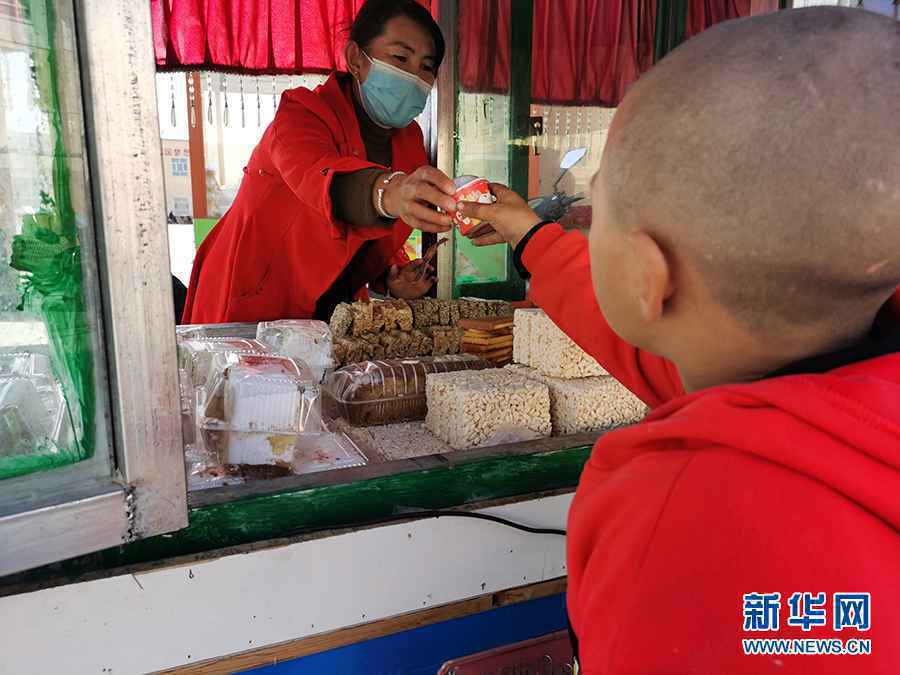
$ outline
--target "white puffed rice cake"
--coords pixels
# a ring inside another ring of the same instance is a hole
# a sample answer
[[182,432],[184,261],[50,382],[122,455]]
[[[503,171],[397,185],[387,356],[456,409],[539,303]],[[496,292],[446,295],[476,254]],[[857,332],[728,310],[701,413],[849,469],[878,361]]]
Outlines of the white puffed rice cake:
[[549,436],[551,431],[549,390],[546,385],[506,370],[463,371],[443,374],[429,374],[425,383],[428,408],[425,425],[430,432],[456,449],[467,449],[490,444],[493,438],[508,431],[522,431],[529,435]]
[[548,386],[550,398],[550,411],[554,436],[558,436],[591,431],[600,431],[640,421],[648,412],[647,406],[613,377],[606,376],[572,379],[560,379],[546,376],[534,369],[519,365],[511,365],[506,368],[513,372],[542,383]]
[[514,315],[513,344],[513,361],[518,364],[529,366],[532,364],[531,353],[531,330],[532,322],[531,320],[534,315],[544,313],[539,309],[516,309]]
[[538,310],[524,317],[529,337],[527,354],[528,362],[516,361],[536,369],[546,376],[567,379],[572,379],[608,375],[606,370],[559,329],[543,311]]

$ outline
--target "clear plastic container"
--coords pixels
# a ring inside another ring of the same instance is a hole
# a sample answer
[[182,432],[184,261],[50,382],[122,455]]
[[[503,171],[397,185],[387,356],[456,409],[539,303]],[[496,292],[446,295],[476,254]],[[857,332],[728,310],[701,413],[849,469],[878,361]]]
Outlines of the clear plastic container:
[[198,338],[200,339],[182,340],[178,345],[179,367],[188,379],[191,387],[206,388],[218,374],[230,365],[237,364],[241,356],[252,355],[267,355],[272,353],[266,345],[253,339],[225,338]]
[[257,334],[257,323],[225,323],[223,324],[200,324],[182,325],[176,327],[176,335],[179,340],[186,340],[206,338],[228,338],[255,339]]
[[365,455],[353,441],[345,434],[341,432],[326,432],[319,434],[308,434],[298,437],[295,449],[293,465],[293,471],[298,474],[304,474],[336,469],[348,468],[365,465],[368,461]]
[[431,373],[442,373],[463,370],[479,370],[489,368],[490,364],[470,354],[380,361],[369,361],[350,365],[337,371],[330,376],[324,388],[325,409],[328,416],[345,418],[353,426],[373,426],[424,419],[427,411],[425,388],[426,376]]
[[20,376],[27,377],[31,376],[52,377],[52,371],[48,354],[12,351],[0,353],[0,377]]
[[332,336],[329,326],[324,322],[313,320],[284,320],[259,323],[255,339],[271,348],[274,353],[302,361],[307,364],[318,382],[322,381],[326,373],[334,367]]
[[23,377],[0,378],[0,456],[11,456],[28,454],[54,445],[53,435],[59,423],[59,409],[53,410],[48,408],[39,390],[31,380]]
[[224,464],[292,464],[298,435],[322,433],[320,386],[303,362],[274,355],[240,354],[236,363],[225,368],[208,390],[197,388],[198,421],[200,450],[212,453]]

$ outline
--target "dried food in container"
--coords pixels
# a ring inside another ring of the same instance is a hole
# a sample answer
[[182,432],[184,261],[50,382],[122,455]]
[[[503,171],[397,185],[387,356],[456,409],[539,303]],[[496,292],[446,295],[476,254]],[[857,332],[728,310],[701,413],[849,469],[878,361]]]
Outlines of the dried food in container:
[[423,419],[427,411],[425,392],[426,375],[433,373],[446,373],[464,370],[482,370],[490,366],[482,360],[468,355],[457,356],[429,357],[359,363],[340,369],[331,375],[324,388],[325,409],[327,414],[347,419],[353,426],[372,426]]

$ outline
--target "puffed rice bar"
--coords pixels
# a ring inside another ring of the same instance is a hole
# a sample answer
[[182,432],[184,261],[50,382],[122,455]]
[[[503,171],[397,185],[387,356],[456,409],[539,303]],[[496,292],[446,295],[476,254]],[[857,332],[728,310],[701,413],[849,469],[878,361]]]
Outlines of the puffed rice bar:
[[465,449],[490,444],[493,437],[512,431],[548,436],[551,432],[549,389],[546,385],[506,370],[493,369],[475,372],[464,371],[442,374],[429,374],[425,383],[428,408],[425,428],[455,449]]
[[607,375],[607,371],[560,330],[543,311],[530,315],[529,365],[547,376],[568,379]]
[[507,366],[510,371],[542,383],[549,387],[550,411],[554,435],[558,436],[591,431],[603,431],[614,427],[639,422],[647,413],[649,408],[613,377],[606,376],[572,379],[563,379],[548,377],[531,368],[519,365]]

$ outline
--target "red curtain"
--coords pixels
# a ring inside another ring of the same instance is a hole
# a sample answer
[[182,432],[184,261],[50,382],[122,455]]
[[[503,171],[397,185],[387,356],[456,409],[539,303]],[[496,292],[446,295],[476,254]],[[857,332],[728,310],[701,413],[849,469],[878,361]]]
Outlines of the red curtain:
[[458,5],[458,75],[461,87],[466,91],[485,93],[507,93],[510,81],[510,27],[511,7],[510,0],[462,0]]
[[[627,89],[653,63],[653,41],[655,29],[655,0],[534,0],[532,67],[532,99],[536,103],[616,106]],[[504,93],[508,91],[510,74],[510,0],[465,0],[459,4],[459,83],[464,91]]]
[[[345,67],[342,52],[352,21],[365,0],[150,0],[153,23],[155,56],[159,70],[194,68],[226,70],[263,74],[278,73],[325,73]],[[428,0],[420,0],[424,6],[429,6]]]
[[[639,39],[639,22],[640,0],[534,0],[534,21],[532,79],[532,98],[537,103],[616,106],[641,72],[641,67],[652,61],[652,40],[642,43]],[[644,34],[648,22],[644,21],[640,34]]]
[[751,0],[750,14],[754,16],[757,15],[771,13],[779,10],[779,4],[778,0]]
[[688,4],[685,35],[685,40],[722,21],[748,16],[751,14],[751,0],[689,0]]

